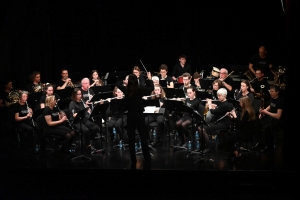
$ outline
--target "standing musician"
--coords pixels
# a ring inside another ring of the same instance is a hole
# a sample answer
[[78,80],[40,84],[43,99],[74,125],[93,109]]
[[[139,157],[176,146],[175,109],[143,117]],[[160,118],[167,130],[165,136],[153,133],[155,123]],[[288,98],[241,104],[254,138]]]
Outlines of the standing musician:
[[191,83],[192,76],[188,73],[184,73],[182,76],[183,78],[183,82],[184,84],[179,87],[179,89],[183,89],[186,97],[187,97],[187,89],[192,86]]
[[228,159],[232,157],[236,159],[240,157],[241,156],[235,144],[236,143],[242,140],[246,140],[252,138],[254,126],[255,126],[254,121],[256,119],[255,114],[255,112],[252,106],[252,103],[247,95],[240,97],[239,101],[241,108],[241,113],[239,118],[236,113],[234,109],[230,112],[228,112],[229,115],[233,120],[236,125],[236,130],[232,131],[225,135],[224,143],[225,151],[226,151],[230,152],[227,158]]
[[[218,79],[217,79],[212,82],[212,84],[213,90],[210,92],[211,96],[209,99],[214,100],[218,100],[217,93],[217,92],[222,86],[222,82]],[[210,122],[213,117],[213,115],[209,110],[208,104],[206,101],[204,113],[206,115],[205,120],[208,124]],[[212,102],[212,106],[213,108],[217,107],[217,105],[219,101],[217,101],[213,103]]]
[[99,86],[103,86],[104,84],[102,80],[100,79],[99,74],[97,70],[93,70],[91,71],[90,80],[90,85],[91,83],[90,87]]
[[58,82],[57,80],[56,86],[57,88],[55,89],[59,90],[66,89],[64,88],[69,87],[74,88],[74,84],[72,82],[71,78],[68,77],[68,70],[66,69],[62,69],[61,72],[61,77],[62,77]]
[[[36,125],[32,118],[33,114],[33,110],[31,106],[27,103],[28,95],[29,95],[28,91],[21,91],[20,93],[20,97],[19,101],[14,107],[14,118],[16,127],[17,127],[26,132],[26,134],[29,139],[30,143],[29,145],[33,148],[34,146],[34,136],[35,138],[34,131],[35,133],[34,128]],[[22,134],[21,138],[23,136]]]
[[265,102],[267,105],[265,106],[269,105],[267,104],[270,100],[270,94],[269,92],[270,86],[267,80],[267,79],[264,78],[264,71],[260,70],[262,69],[257,69],[256,71],[255,69],[256,82],[255,80],[252,84],[251,82],[252,88],[250,88],[251,92],[253,92],[256,99],[260,99],[261,95],[261,89],[264,96]]
[[185,73],[187,73],[192,74],[192,70],[191,65],[187,64],[186,61],[186,55],[180,55],[179,58],[179,63],[176,64],[173,68],[172,75],[171,73],[173,81],[176,81],[178,77],[184,74]]
[[220,75],[219,79],[222,83],[222,87],[226,89],[227,91],[227,96],[230,100],[230,98],[234,98],[233,95],[232,90],[232,86],[233,80],[232,78],[228,76],[228,70],[224,68],[221,68],[220,71]]
[[[141,71],[139,67],[138,66],[134,66],[133,69],[132,73],[136,75],[137,77],[138,82],[141,87],[145,87],[146,83],[146,81],[144,75],[141,74]],[[149,81],[150,80],[152,79],[148,77]],[[151,75],[150,76],[151,78]]]
[[87,112],[87,114],[80,124],[80,122],[73,123],[79,111],[85,109],[85,104],[82,100],[82,92],[79,88],[75,88],[72,93],[71,100],[72,98],[72,100],[69,105],[69,109],[71,113],[70,120],[73,125],[76,129],[80,131],[82,130],[82,133],[84,136],[85,141],[84,142],[85,145],[87,150],[92,154],[96,153],[99,151],[91,144],[95,142],[95,137],[100,129],[99,126],[92,122],[88,120],[89,116],[90,116],[90,112]]
[[41,109],[45,108],[45,101],[47,96],[55,95],[55,99],[58,101],[60,98],[58,94],[53,92],[55,91],[54,90],[53,85],[50,84],[46,85],[45,92],[45,93],[42,97],[41,95],[40,102],[40,107]]
[[[152,142],[151,145],[152,146],[156,146],[158,145],[163,134],[164,127],[165,117],[164,115],[150,115],[145,118],[145,123],[147,127],[151,122],[157,122],[158,126],[157,132],[157,136],[156,141]],[[159,101],[160,107],[163,107],[166,99],[166,95],[165,92],[161,86],[162,85],[156,84],[154,84],[154,91],[151,92],[151,96],[144,96],[143,99],[147,100],[154,99],[158,99]],[[152,96],[153,95],[155,96]]]
[[[178,132],[179,138],[180,140],[177,146],[182,146],[186,147],[189,140],[188,126],[197,121],[194,118],[192,122],[192,117],[190,113],[186,112],[184,112],[182,117],[176,122],[176,128]],[[192,86],[191,86],[187,88],[187,94],[188,98],[186,99],[185,104],[186,105],[198,111],[199,110],[199,106],[203,106],[200,102],[198,98],[196,96],[196,91],[194,87]],[[186,142],[184,144],[184,134],[186,138]],[[204,112],[200,113],[201,114]]]
[[211,99],[206,99],[208,104],[209,110],[213,115],[213,117],[210,122],[208,126],[204,124],[203,127],[203,133],[200,125],[198,128],[200,135],[201,140],[203,135],[206,145],[206,149],[204,149],[203,153],[207,153],[210,152],[211,147],[211,143],[209,140],[209,135],[217,135],[220,133],[220,129],[229,129],[231,124],[231,119],[228,115],[227,113],[233,110],[233,105],[229,102],[228,102],[226,98],[227,94],[227,90],[224,88],[220,88],[217,92],[219,103],[216,107],[213,106],[212,101]]
[[168,71],[168,68],[166,64],[162,64],[159,68],[159,76],[158,76],[160,80],[166,80],[167,84],[167,88],[174,88],[174,83],[172,77],[171,77],[167,75]]
[[[123,86],[123,82],[117,82],[117,86],[125,95],[125,99],[128,110],[127,117],[127,128],[128,132],[129,146],[131,161],[131,169],[136,169],[136,165],[137,159],[136,161],[135,142],[135,131],[136,125],[141,141],[142,150],[145,161],[145,169],[151,169],[151,157],[148,145],[146,128],[144,118],[144,108],[143,101],[142,97],[149,94],[149,92],[154,90],[153,84],[148,87],[143,87],[138,84],[138,80],[136,75],[130,74],[128,78],[128,82],[127,86]],[[146,75],[151,76],[150,71]],[[149,83],[153,83],[151,80]]]
[[31,94],[35,92],[42,92],[43,88],[43,87],[40,82],[41,78],[40,72],[36,71],[35,71],[30,75],[29,79],[30,83],[26,86],[25,90],[29,92],[29,94]]
[[258,147],[258,146],[262,147],[262,152],[267,151],[273,149],[274,139],[274,134],[279,130],[283,128],[284,122],[283,116],[284,104],[284,97],[279,96],[279,92],[280,88],[276,85],[271,85],[270,88],[270,95],[271,97],[269,106],[264,109],[260,109],[260,113],[259,118],[261,119],[263,128],[262,140],[255,146]]
[[[113,129],[114,128],[116,129],[116,133],[121,139],[123,127],[127,125],[127,116],[123,114],[125,110],[111,110],[110,105],[109,106],[107,110],[107,116],[111,118],[110,119],[107,123],[107,127],[110,134],[111,140],[114,144],[115,143],[117,138],[114,138]],[[116,99],[124,99],[124,94],[116,85],[113,91],[113,95],[115,98]],[[107,102],[111,102],[111,98],[109,98],[108,97]]]
[[61,147],[60,151],[67,154],[70,147],[74,139],[75,135],[74,131],[70,129],[70,128],[66,126],[66,122],[68,119],[66,115],[62,113],[61,114],[56,106],[56,102],[57,102],[54,95],[50,95],[52,96],[47,96],[45,102],[45,107],[43,111],[43,115],[45,119],[46,123],[45,124],[44,131],[45,135],[55,135],[60,137],[63,139],[63,143]]

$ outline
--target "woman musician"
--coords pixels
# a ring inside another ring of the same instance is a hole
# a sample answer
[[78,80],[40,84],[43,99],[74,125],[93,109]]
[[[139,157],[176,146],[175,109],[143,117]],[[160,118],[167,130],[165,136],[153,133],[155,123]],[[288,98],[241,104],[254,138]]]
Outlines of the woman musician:
[[[89,153],[93,154],[98,152],[98,148],[97,150],[91,143],[95,143],[95,137],[100,129],[99,126],[89,120],[88,120],[91,111],[89,107],[89,110],[86,115],[84,119],[80,122],[73,123],[73,126],[78,130],[82,130],[82,134],[84,135],[84,143]],[[82,99],[83,99],[82,94],[82,92],[80,88],[75,88],[72,93],[71,100],[71,101],[69,105],[69,109],[71,114],[70,119],[71,122],[73,122],[77,115],[79,111],[80,111],[86,108],[87,106]]]
[[49,84],[47,86],[46,84],[45,90],[45,94],[41,96],[40,101],[40,109],[46,108],[45,107],[45,101],[47,96],[55,95],[55,99],[58,101],[60,98],[58,94],[56,93],[54,93],[54,89],[53,85]]
[[[117,137],[118,134],[120,138],[123,138],[122,131],[125,125],[126,127],[127,123],[127,116],[123,114],[125,110],[122,109],[123,106],[119,106],[116,110],[109,105],[108,109],[107,110],[107,117],[109,117],[109,119],[107,122],[107,126],[111,139],[112,142],[115,143],[117,139],[117,138],[115,138],[113,132],[113,128],[115,128],[116,132],[116,137]],[[115,99],[124,99],[124,94],[116,85],[113,91],[114,100]],[[106,102],[108,103],[111,102],[112,98],[108,98]],[[100,99],[100,103],[105,103],[105,101],[101,101]]]
[[[34,136],[35,138],[34,132],[35,134],[34,128],[36,125],[32,118],[33,114],[33,111],[31,106],[27,103],[28,95],[29,94],[28,91],[21,91],[20,94],[20,98],[18,103],[16,103],[13,109],[14,109],[14,119],[16,127],[17,127],[25,132],[29,140],[29,142],[30,148],[34,148]],[[21,139],[24,135],[20,135]],[[22,146],[25,143],[21,143]]]
[[30,94],[37,92],[42,92],[43,90],[43,86],[40,81],[41,80],[41,76],[40,72],[36,71],[35,71],[30,75],[29,79],[30,83],[28,83],[25,90],[29,92],[29,94]]
[[[165,118],[165,116],[163,115],[151,115],[146,117],[145,118],[145,125],[147,126],[152,122],[157,122],[158,126],[157,132],[157,136],[156,141],[151,142],[151,146],[156,146],[158,145],[163,133]],[[158,84],[154,84],[154,91],[152,91],[150,96],[144,96],[143,99],[149,100],[154,99],[158,99],[159,101],[160,107],[164,107],[164,103],[166,99],[166,95],[165,92],[161,86],[161,85]]]
[[50,95],[52,96],[47,96],[45,102],[45,107],[43,111],[43,115],[46,121],[45,126],[44,133],[47,135],[55,135],[60,137],[63,139],[63,143],[61,149],[59,150],[63,153],[68,154],[69,151],[68,151],[74,139],[75,134],[73,130],[66,126],[66,121],[68,120],[67,116],[59,112],[58,108],[56,106],[57,101],[54,95]]
[[102,86],[104,85],[102,80],[100,79],[99,74],[97,70],[93,70],[91,71],[90,80],[90,87],[98,86]]
[[[192,117],[190,113],[186,112],[184,112],[182,116],[176,123],[176,129],[178,132],[178,133],[180,140],[177,146],[182,146],[186,147],[187,145],[187,141],[189,141],[189,139],[188,126],[197,121],[194,118],[192,122]],[[191,86],[187,88],[187,93],[188,97],[185,102],[185,106],[186,105],[198,111],[199,110],[199,106],[203,106],[203,112],[199,113],[202,114],[204,111],[204,107],[196,96],[196,92],[195,87]],[[184,144],[184,134],[186,137],[186,141]]]
[[[234,98],[238,101],[241,98],[247,96],[249,97],[251,104],[252,105],[253,105],[254,99],[255,97],[253,93],[251,92],[250,87],[250,82],[248,80],[245,80],[241,81],[241,83],[240,90],[236,96],[236,98]],[[239,117],[241,113],[241,109],[239,106],[236,110],[238,117]]]
[[232,103],[228,102],[226,98],[227,96],[227,90],[224,88],[220,88],[217,92],[219,103],[216,107],[212,105],[212,101],[211,99],[207,99],[207,103],[209,108],[209,110],[213,116],[208,126],[204,124],[203,127],[203,133],[200,125],[198,128],[200,135],[201,140],[203,135],[206,145],[206,149],[204,149],[203,153],[207,153],[210,152],[211,146],[211,144],[209,140],[209,135],[217,135],[219,134],[221,129],[229,129],[231,124],[232,124],[231,119],[231,118],[227,116],[227,112],[228,112],[232,111],[234,107],[233,107]]

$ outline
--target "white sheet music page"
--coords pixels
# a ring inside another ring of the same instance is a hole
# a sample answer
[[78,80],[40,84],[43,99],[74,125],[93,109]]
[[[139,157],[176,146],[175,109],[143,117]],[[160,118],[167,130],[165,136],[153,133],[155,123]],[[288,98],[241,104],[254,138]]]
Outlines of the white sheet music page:
[[144,107],[144,110],[145,108],[144,113],[154,113],[156,109],[156,107],[154,106],[148,106]]

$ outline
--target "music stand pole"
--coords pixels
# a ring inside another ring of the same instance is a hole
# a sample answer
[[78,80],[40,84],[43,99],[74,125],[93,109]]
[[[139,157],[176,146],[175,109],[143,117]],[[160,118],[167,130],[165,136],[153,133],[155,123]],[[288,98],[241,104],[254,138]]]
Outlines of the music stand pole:
[[86,108],[82,110],[77,113],[77,115],[74,120],[74,123],[78,121],[79,121],[80,125],[80,132],[81,134],[80,141],[81,139],[80,144],[81,147],[79,148],[81,149],[80,151],[80,155],[76,157],[72,158],[72,161],[89,161],[92,159],[83,155],[83,139],[82,122],[82,118],[83,120],[87,112],[87,110],[90,108]]

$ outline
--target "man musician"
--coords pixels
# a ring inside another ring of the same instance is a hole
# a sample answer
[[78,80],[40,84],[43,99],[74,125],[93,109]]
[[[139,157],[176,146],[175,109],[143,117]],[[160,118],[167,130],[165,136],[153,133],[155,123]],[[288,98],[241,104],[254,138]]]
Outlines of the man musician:
[[224,68],[221,68],[220,71],[220,75],[219,80],[220,80],[222,84],[222,88],[225,88],[227,91],[227,98],[229,99],[233,98],[232,87],[233,80],[228,74],[228,70]]
[[262,94],[264,95],[263,99],[264,98],[265,105],[268,105],[269,100],[270,102],[270,97],[269,90],[270,86],[267,80],[264,76],[264,71],[260,69],[257,69],[255,72],[256,80],[251,83],[250,83],[252,87],[250,87],[251,92],[253,92],[256,100],[257,99],[260,100],[261,98],[261,91],[262,89]]
[[179,58],[179,63],[174,66],[172,73],[172,78],[175,82],[177,79],[177,78],[185,73],[193,74],[192,73],[192,69],[190,65],[186,63],[186,55],[180,55]]
[[56,87],[58,87],[55,89],[59,90],[66,89],[64,88],[69,87],[74,88],[74,84],[72,83],[71,78],[68,77],[68,70],[66,69],[62,69],[61,72],[61,76],[62,78],[56,83]]
[[167,84],[167,88],[174,88],[174,83],[172,77],[171,77],[167,75],[168,69],[167,65],[166,64],[162,64],[159,68],[160,72],[159,70],[159,80],[166,80]]

